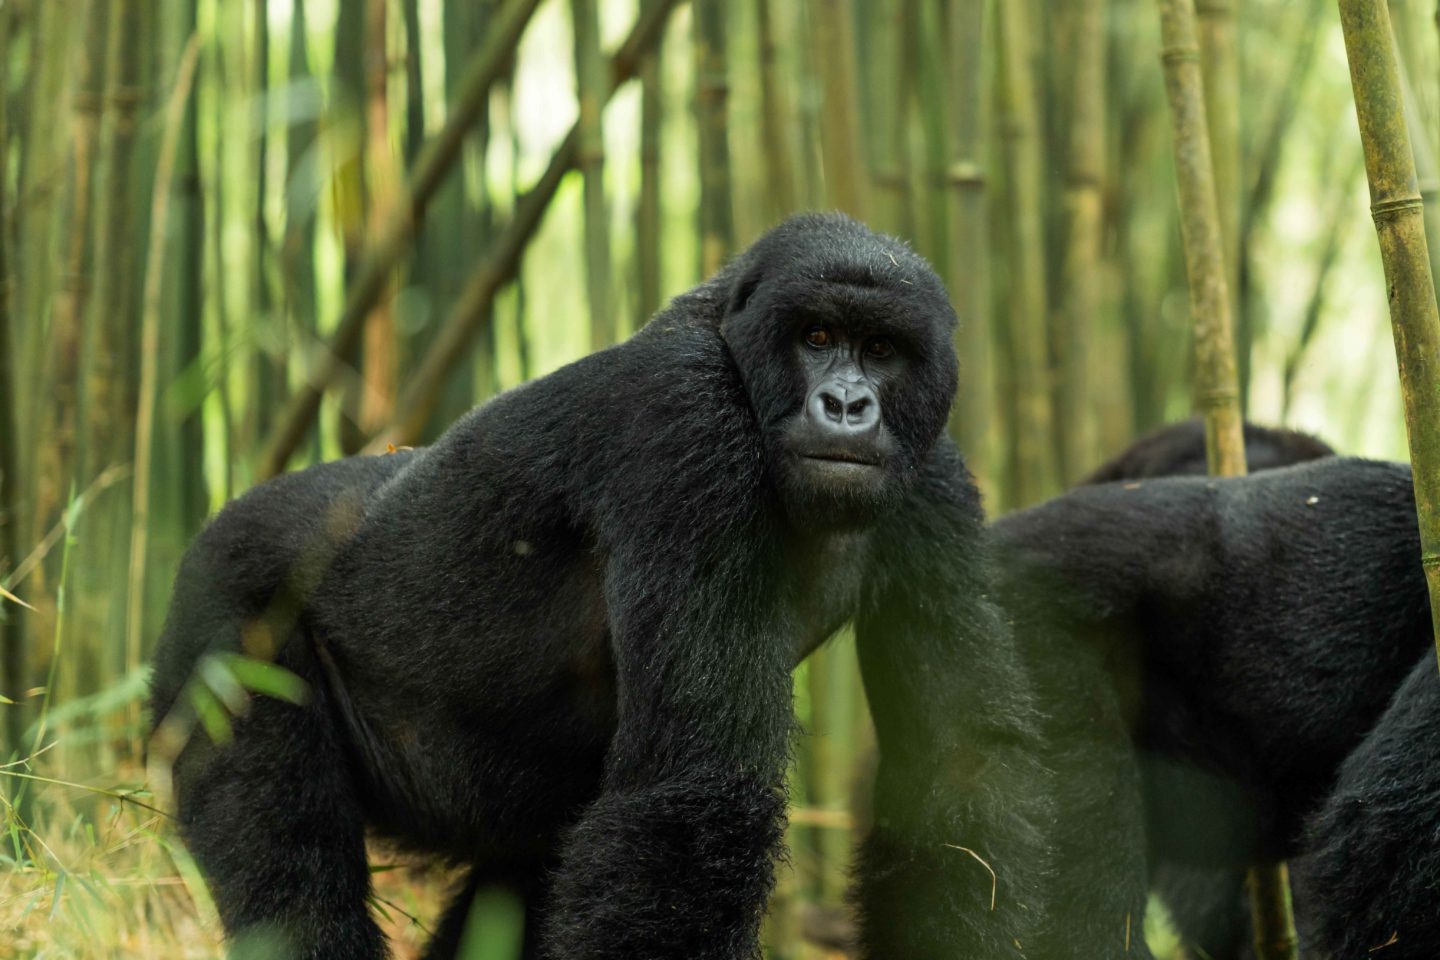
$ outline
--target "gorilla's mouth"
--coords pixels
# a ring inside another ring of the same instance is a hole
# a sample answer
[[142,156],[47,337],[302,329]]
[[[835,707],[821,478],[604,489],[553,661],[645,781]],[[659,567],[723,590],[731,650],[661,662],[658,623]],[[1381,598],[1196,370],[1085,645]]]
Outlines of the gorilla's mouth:
[[813,452],[802,454],[803,458],[809,460],[866,467],[878,467],[882,464],[879,456],[873,453],[856,451],[839,450],[836,451]]

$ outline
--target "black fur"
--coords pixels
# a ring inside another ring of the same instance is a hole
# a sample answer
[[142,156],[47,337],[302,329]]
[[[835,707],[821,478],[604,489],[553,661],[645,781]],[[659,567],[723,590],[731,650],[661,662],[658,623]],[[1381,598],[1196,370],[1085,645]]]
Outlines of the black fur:
[[[1007,579],[1001,594],[1034,619],[1055,626],[1059,644],[1032,659],[1043,691],[1069,685],[1071,695],[1048,700],[1056,709],[1116,690],[1141,758],[1152,858],[1237,871],[1251,862],[1292,857],[1310,847],[1297,896],[1323,919],[1310,945],[1316,956],[1350,960],[1402,930],[1383,955],[1408,960],[1440,956],[1437,898],[1440,775],[1429,750],[1440,706],[1409,469],[1399,465],[1331,458],[1238,479],[1177,478],[1083,488],[992,526]],[[1306,842],[1306,819],[1325,808]]]
[[[1097,468],[1080,483],[1087,485],[1116,481],[1187,475],[1203,475],[1208,472],[1203,422],[1198,417],[1160,428],[1137,441],[1114,458]],[[1273,428],[1246,422],[1243,427],[1248,472],[1253,473],[1333,455],[1335,451],[1323,441],[1311,435],[1285,428]]]
[[[794,663],[851,617],[883,751],[874,827],[861,856],[858,895],[870,957],[1121,957],[1120,913],[1143,906],[1143,887],[1087,883],[1108,917],[1103,942],[1043,929],[1057,811],[1029,680],[987,580],[978,495],[959,457],[941,433],[955,383],[951,310],[934,272],[907,248],[840,216],[809,216],[779,226],[715,278],[676,300],[631,340],[499,397],[465,417],[429,449],[323,465],[261,486],[227,508],[199,538],[184,561],[154,670],[154,716],[167,716],[206,651],[245,649],[299,673],[314,693],[304,707],[257,696],[223,748],[195,736],[175,767],[181,830],[210,879],[227,931],[279,930],[303,958],[380,958],[386,948],[367,913],[364,829],[474,866],[432,945],[431,957],[454,954],[470,898],[483,883],[507,883],[527,898],[527,955],[558,958],[751,958],[781,844]],[[870,377],[882,412],[881,469],[800,462],[779,436],[800,415],[811,384],[799,342],[805,322],[894,340],[893,375]],[[866,483],[826,479],[865,473]]]
[[[1149,867],[1152,888],[1169,909],[1172,922],[1184,941],[1212,960],[1229,960],[1246,955],[1251,945],[1248,902],[1245,887],[1245,866],[1208,867],[1152,855]],[[1204,426],[1200,419],[1194,418],[1159,428],[1092,472],[1082,483],[1087,484],[1188,475],[1204,475],[1208,472]],[[1247,465],[1250,474],[1334,455],[1334,449],[1317,437],[1289,429],[1268,427],[1246,422],[1243,427]],[[1180,825],[1179,829],[1193,829],[1193,825]],[[1157,770],[1154,780],[1165,776]]]

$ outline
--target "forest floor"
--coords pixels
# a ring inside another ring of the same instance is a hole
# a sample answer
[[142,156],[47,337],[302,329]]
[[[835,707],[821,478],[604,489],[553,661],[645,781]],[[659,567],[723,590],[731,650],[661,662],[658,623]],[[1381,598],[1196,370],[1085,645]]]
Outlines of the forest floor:
[[[37,957],[102,958],[109,960],[223,957],[219,921],[193,861],[175,836],[171,818],[151,808],[149,794],[114,784],[140,784],[143,771],[122,769],[104,779],[104,787],[72,784],[40,763],[38,775],[52,778],[52,782],[31,780],[32,799],[16,810],[0,791],[0,829],[0,960]],[[454,877],[444,869],[373,850],[374,914],[390,941],[393,960],[416,960],[428,935],[426,927],[439,912]]]
[[[0,960],[31,958],[211,960],[225,956],[215,909],[194,861],[177,838],[167,805],[143,787],[145,771],[131,763],[85,783],[65,776],[62,763],[46,756],[33,759],[29,772],[0,765],[0,811]],[[390,942],[392,960],[418,960],[433,923],[458,878],[454,871],[377,846],[371,848],[373,890],[372,911]],[[785,955],[794,960],[846,960],[847,953],[795,941]],[[1157,956],[1178,956],[1172,936],[1149,917],[1146,931]],[[484,960],[507,960],[508,950],[481,949]],[[263,956],[273,952],[264,948],[231,955]],[[807,907],[793,902],[794,926]]]

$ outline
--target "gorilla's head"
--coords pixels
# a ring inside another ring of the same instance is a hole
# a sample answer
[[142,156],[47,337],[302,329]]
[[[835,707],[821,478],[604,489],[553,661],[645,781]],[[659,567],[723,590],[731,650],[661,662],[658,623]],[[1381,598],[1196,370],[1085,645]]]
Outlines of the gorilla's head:
[[757,241],[735,267],[735,280],[721,329],[765,434],[769,468],[792,521],[805,528],[844,528],[869,524],[901,500],[918,466],[942,432],[956,386],[957,364],[951,340],[956,320],[941,282],[924,260],[899,241],[875,233],[847,216],[805,215],[788,220]]

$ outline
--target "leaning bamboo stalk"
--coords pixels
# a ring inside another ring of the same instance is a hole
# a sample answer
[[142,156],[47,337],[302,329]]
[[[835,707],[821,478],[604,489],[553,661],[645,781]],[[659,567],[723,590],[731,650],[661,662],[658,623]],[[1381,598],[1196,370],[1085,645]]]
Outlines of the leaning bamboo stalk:
[[576,161],[583,178],[583,188],[586,284],[590,324],[591,350],[599,350],[616,342],[616,329],[611,294],[611,261],[608,214],[604,180],[603,106],[606,94],[605,64],[600,45],[597,0],[571,0],[578,102],[578,149]]
[[[1182,230],[1193,321],[1195,326],[1196,404],[1204,418],[1208,466],[1211,475],[1240,476],[1247,472],[1225,256],[1206,118],[1204,90],[1199,61],[1193,0],[1159,0],[1167,92],[1171,109]],[[1297,946],[1286,865],[1281,863],[1252,866],[1248,875],[1256,951],[1260,960],[1296,960]]]
[[1100,309],[1101,260],[1105,142],[1105,65],[1104,0],[1079,0],[1072,21],[1072,59],[1069,157],[1064,196],[1067,235],[1064,247],[1061,288],[1067,295],[1059,314],[1057,407],[1060,465],[1063,479],[1068,483],[1076,482],[1091,462],[1093,447],[1093,404],[1089,402],[1089,329]]
[[1440,327],[1416,173],[1405,117],[1388,12],[1382,0],[1338,0],[1349,63],[1377,233],[1385,271],[1411,460],[1424,569],[1427,577],[1438,655],[1440,651]]
[[490,32],[468,67],[443,128],[422,149],[406,187],[383,227],[378,230],[352,284],[334,334],[304,386],[291,399],[267,443],[257,471],[262,479],[281,472],[316,418],[324,390],[336,380],[357,345],[371,309],[388,287],[393,267],[410,248],[414,230],[462,150],[468,131],[483,113],[493,84],[504,75],[518,41],[540,0],[510,0],[492,23]]
[[[485,322],[498,291],[514,276],[527,245],[566,174],[574,167],[578,150],[578,128],[572,127],[537,183],[517,203],[510,223],[500,232],[447,317],[410,380],[410,387],[401,395],[392,424],[370,441],[367,452],[383,452],[388,444],[405,445],[418,439],[446,379],[463,355],[466,345]],[[652,7],[641,12],[628,38],[610,59],[610,75],[602,105],[637,71],[641,58],[660,38],[669,14],[680,0],[656,0]]]
[[725,6],[722,0],[695,0],[696,109],[699,138],[701,274],[710,277],[734,249],[734,232],[730,158],[728,140],[728,104],[729,90]]
[[1238,288],[1239,244],[1238,235],[1242,198],[1239,91],[1240,76],[1234,0],[1196,0],[1197,23],[1205,99],[1207,131],[1210,141],[1222,245],[1224,251],[1227,281],[1232,295]]

